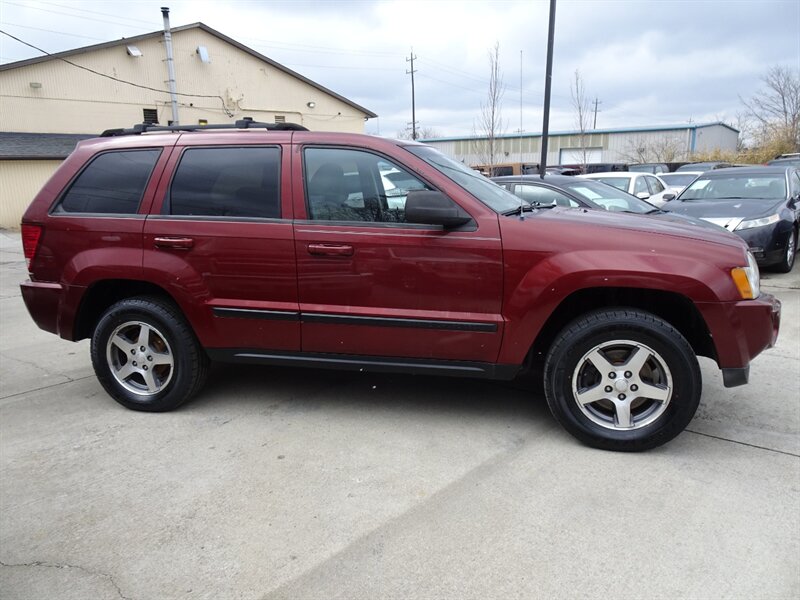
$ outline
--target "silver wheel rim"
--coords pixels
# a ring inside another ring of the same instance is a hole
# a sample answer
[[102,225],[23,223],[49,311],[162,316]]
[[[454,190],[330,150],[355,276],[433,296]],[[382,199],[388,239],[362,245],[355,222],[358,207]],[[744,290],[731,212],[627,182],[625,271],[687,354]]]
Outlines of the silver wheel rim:
[[171,380],[174,372],[174,357],[166,338],[160,331],[151,325],[138,321],[130,321],[118,326],[109,337],[106,352],[107,361],[111,374],[122,387],[135,395],[150,396],[164,390]]
[[594,423],[605,428],[624,431],[640,429],[653,423],[665,413],[673,394],[673,386],[671,374],[665,360],[651,348],[643,344],[629,340],[613,340],[597,345],[586,353],[578,362],[572,377],[572,389],[574,399],[583,414]]
[[794,259],[795,252],[796,238],[796,232],[791,232],[787,246],[787,251],[786,260],[787,264],[791,265]]

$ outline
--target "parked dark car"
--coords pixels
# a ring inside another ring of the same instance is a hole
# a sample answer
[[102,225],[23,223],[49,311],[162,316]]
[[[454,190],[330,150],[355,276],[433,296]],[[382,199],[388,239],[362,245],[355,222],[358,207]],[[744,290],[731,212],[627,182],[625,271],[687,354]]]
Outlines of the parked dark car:
[[736,166],[727,162],[697,162],[695,163],[688,163],[681,166],[676,169],[675,172],[688,171],[705,171]]
[[557,206],[577,208],[579,207],[652,216],[665,220],[719,230],[719,227],[687,215],[665,212],[648,202],[615,187],[595,180],[547,174],[544,180],[537,176],[493,177],[494,181],[518,197],[532,205],[540,207]]
[[793,167],[760,166],[747,168],[723,169],[703,173],[676,198],[662,207],[665,211],[697,217],[724,227],[742,237],[747,243],[760,266],[769,266],[780,272],[790,272],[795,261],[800,220],[800,170]]
[[800,167],[800,157],[788,157],[786,158],[780,158],[769,161],[766,164],[769,166],[799,167]]
[[634,172],[641,172],[653,174],[669,173],[669,166],[665,163],[633,163],[628,166],[627,171]]

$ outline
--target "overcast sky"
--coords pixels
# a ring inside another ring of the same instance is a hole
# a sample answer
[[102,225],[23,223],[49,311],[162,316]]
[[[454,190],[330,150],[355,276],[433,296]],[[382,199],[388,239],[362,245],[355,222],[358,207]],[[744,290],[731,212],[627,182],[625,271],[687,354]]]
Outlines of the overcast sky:
[[[0,28],[51,53],[158,30],[162,27],[160,6],[169,5],[173,27],[200,21],[380,115],[366,124],[366,132],[394,136],[411,121],[411,84],[406,60],[412,49],[416,57],[416,101],[418,126],[432,128],[441,136],[470,134],[487,95],[490,48],[498,41],[505,91],[502,108],[505,133],[541,131],[549,1],[472,1],[236,1],[118,0],[101,2],[74,0],[0,0]],[[739,97],[749,97],[761,87],[760,78],[770,66],[779,64],[800,70],[800,0],[731,1],[723,0],[557,0],[551,130],[574,130],[575,120],[570,97],[570,80],[579,68],[589,97],[599,99],[598,128],[725,120],[731,123],[742,108]],[[0,62],[5,63],[41,55],[0,34]]]

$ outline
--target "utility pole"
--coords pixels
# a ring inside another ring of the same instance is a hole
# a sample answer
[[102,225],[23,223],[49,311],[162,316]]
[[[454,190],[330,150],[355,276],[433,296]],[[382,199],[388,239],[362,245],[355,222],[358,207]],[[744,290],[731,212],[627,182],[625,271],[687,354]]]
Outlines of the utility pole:
[[523,133],[523,52],[524,51],[520,50],[520,120],[519,133]]
[[593,129],[596,129],[597,124],[597,120],[598,104],[602,104],[602,102],[599,102],[597,96],[594,101],[594,116]]
[[542,147],[540,166],[540,177],[544,179],[546,171],[548,140],[550,103],[552,76],[552,70],[555,20],[556,0],[550,0],[550,8],[546,67],[545,88],[545,94],[543,112]]
[[163,18],[164,36],[168,74],[169,79],[168,82],[170,94],[172,111],[172,120],[171,124],[175,125],[179,124],[177,97],[176,88],[176,83],[173,54],[172,42],[169,17],[169,7],[161,7],[162,16]]
[[417,140],[417,123],[415,115],[415,97],[414,74],[416,71],[414,68],[414,61],[417,57],[414,55],[412,47],[411,51],[410,58],[406,58],[406,62],[410,62],[410,70],[406,70],[406,74],[411,74],[412,102],[412,120],[411,124],[412,128],[412,139]]

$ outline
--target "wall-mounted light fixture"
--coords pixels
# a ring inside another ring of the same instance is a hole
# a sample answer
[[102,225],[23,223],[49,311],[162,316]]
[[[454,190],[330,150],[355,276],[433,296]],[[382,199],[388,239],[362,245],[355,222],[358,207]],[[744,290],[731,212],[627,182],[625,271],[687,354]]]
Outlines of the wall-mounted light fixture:
[[31,82],[30,81],[29,86],[34,89],[38,89],[42,88],[42,84],[39,82]]
[[132,45],[128,45],[126,48],[127,54],[132,57],[141,57],[143,54],[140,49],[136,46]]
[[307,102],[307,106],[310,110],[311,109],[315,108],[316,105],[314,101],[311,101]]
[[199,56],[202,62],[207,64],[211,62],[210,57],[208,50],[205,46],[197,46],[196,52]]

